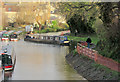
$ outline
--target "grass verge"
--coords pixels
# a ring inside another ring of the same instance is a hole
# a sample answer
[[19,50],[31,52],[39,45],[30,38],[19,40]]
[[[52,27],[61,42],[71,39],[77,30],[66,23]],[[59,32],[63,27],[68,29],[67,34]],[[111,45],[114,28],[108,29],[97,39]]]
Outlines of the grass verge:
[[[81,37],[73,36],[67,36],[68,38],[68,40],[79,41],[86,41],[88,37],[86,36]],[[97,44],[98,40],[99,42],[99,37],[98,39],[97,35],[91,35],[90,37],[92,41],[92,43]]]

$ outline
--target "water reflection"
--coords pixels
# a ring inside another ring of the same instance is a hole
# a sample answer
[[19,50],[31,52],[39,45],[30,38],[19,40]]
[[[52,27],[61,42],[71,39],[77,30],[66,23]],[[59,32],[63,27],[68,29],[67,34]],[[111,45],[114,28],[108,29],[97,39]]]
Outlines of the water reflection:
[[[69,53],[69,47],[67,46],[63,47],[65,46],[50,45],[46,44],[41,44],[29,42],[25,42],[22,40],[21,40],[17,42],[9,42],[9,44],[13,45],[15,50],[16,56],[16,65],[11,77],[6,76],[7,79],[16,80],[80,80],[84,79],[83,77],[77,74],[75,70],[74,70],[67,64],[65,59],[65,55]],[[4,45],[8,43],[2,42],[0,42],[0,44]]]
[[8,71],[4,73],[4,80],[12,80],[10,79],[12,76],[12,71]]

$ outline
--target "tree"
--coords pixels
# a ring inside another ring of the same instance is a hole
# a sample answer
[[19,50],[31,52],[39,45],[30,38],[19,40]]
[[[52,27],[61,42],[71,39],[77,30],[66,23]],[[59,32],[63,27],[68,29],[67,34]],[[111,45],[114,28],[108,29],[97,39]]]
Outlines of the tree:
[[8,22],[8,17],[3,11],[2,22],[4,28],[3,29],[5,29],[5,27],[10,26],[8,24],[9,20]]
[[[97,48],[96,48],[99,52],[102,55],[106,57],[112,58],[120,62],[120,30],[120,2],[103,2],[105,3],[97,2],[92,2],[90,3],[58,3],[60,4],[60,8],[59,6],[60,12],[61,12],[66,16],[66,20],[69,20],[68,23],[70,25],[71,29],[71,31],[75,31],[75,29],[80,29],[80,31],[82,31],[86,33],[92,29],[90,28],[95,29],[93,28],[97,29],[96,33],[98,33],[100,40],[97,44]],[[92,27],[94,26],[94,22],[95,22],[99,19],[101,21],[102,27],[100,24],[99,26],[101,27]],[[76,28],[77,27],[79,28]],[[88,29],[89,28],[91,29]],[[79,31],[78,32],[79,34]]]
[[116,60],[120,60],[120,26],[119,28],[120,24],[120,11],[119,13],[120,7],[120,2],[116,3],[112,3],[108,2],[110,3],[100,3],[103,4],[99,7],[101,7],[100,14],[101,14],[100,18],[103,22],[104,28],[101,28],[102,31],[100,37],[101,40],[99,41],[97,45],[98,45],[98,49],[102,55],[108,57],[112,58]]
[[28,24],[30,24],[36,22],[37,22],[37,23],[39,26],[39,30],[41,30],[42,24],[44,24],[47,19],[49,22],[50,16],[50,7],[48,6],[50,6],[49,2],[43,3],[45,2],[36,2],[34,3],[30,2],[28,3],[23,3],[19,5],[19,11],[16,18],[16,22],[18,22],[20,24],[25,24],[23,23]]
[[93,2],[89,3],[87,3],[83,2],[85,3],[73,2],[67,2],[69,3],[63,2],[65,3],[58,3],[59,13],[60,11],[62,15],[65,16],[68,23],[70,27],[71,32],[74,33],[76,29],[78,33],[94,33],[93,25],[95,21],[95,16],[99,15],[95,12],[99,10],[97,6],[98,3],[91,3]]

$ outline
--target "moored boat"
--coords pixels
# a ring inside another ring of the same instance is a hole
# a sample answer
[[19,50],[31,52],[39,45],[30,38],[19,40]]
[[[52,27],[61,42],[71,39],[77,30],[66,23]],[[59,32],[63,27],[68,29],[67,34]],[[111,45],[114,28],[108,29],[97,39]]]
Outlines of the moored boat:
[[7,31],[9,32],[5,32],[2,36],[1,40],[4,41],[9,41],[10,39],[11,34],[14,34],[12,33],[16,31]]
[[41,35],[37,35],[33,34],[35,35],[27,34],[25,38],[24,37],[24,41],[27,41],[41,43],[54,44],[62,45],[69,46],[69,42],[70,43],[68,39],[67,40],[67,36],[55,36]]
[[15,54],[14,49],[11,45],[5,45],[7,46],[3,46],[0,52],[0,55],[2,59],[2,68],[6,69],[5,70],[5,71],[12,70],[14,69],[16,58]]
[[13,32],[15,33],[11,34],[10,39],[10,41],[16,41],[20,40],[20,36],[22,32],[23,31],[16,31],[18,32]]

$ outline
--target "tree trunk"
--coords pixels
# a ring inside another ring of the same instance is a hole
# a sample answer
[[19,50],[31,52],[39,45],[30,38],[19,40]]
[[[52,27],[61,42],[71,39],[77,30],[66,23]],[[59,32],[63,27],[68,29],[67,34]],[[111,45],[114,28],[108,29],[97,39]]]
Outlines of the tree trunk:
[[37,21],[37,22],[39,26],[39,30],[41,30],[42,25]]

